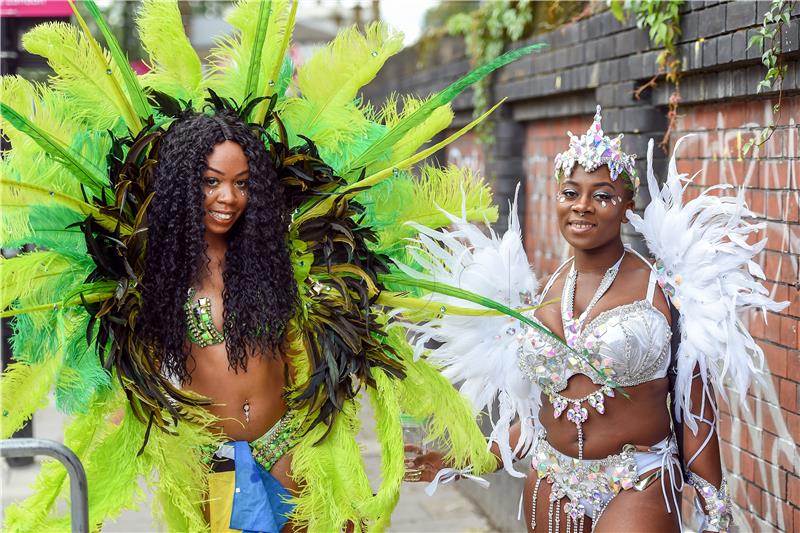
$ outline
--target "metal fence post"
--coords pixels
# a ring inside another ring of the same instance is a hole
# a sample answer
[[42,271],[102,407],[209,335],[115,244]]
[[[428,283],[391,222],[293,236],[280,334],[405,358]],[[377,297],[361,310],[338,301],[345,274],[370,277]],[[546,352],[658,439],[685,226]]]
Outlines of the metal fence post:
[[29,438],[17,438],[13,439],[0,440],[0,457],[30,457],[40,455],[50,456],[60,461],[66,467],[70,480],[71,522],[71,532],[76,533],[88,533],[88,498],[87,481],[84,469],[79,459],[69,448],[58,442],[50,440]]

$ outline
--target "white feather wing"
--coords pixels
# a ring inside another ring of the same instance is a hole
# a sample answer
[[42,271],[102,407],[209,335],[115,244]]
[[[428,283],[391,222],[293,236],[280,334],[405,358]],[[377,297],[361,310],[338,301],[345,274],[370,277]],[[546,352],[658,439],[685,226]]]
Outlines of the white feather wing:
[[652,168],[653,141],[648,146],[648,186],[653,198],[641,217],[628,210],[628,216],[634,228],[643,235],[651,252],[657,259],[656,267],[660,284],[680,313],[680,338],[675,389],[677,417],[696,432],[696,425],[691,417],[682,417],[683,411],[691,407],[690,391],[693,374],[698,367],[705,383],[709,382],[724,399],[724,385],[730,385],[743,397],[752,379],[759,377],[763,366],[763,352],[753,339],[741,319],[741,314],[751,308],[774,311],[782,310],[788,303],[777,303],[769,298],[768,292],[754,276],[763,278],[763,271],[752,258],[764,248],[767,239],[751,244],[747,237],[766,226],[762,223],[752,223],[747,220],[755,215],[746,208],[742,190],[735,196],[721,196],[713,193],[731,186],[717,186],[708,188],[698,197],[684,203],[686,175],[678,173],[674,155],[683,138],[676,143],[665,184],[659,189]]
[[[465,316],[447,312],[448,306],[483,309],[480,305],[440,294],[432,294],[427,297],[440,311],[438,318],[422,324],[406,324],[409,330],[417,334],[413,341],[416,356],[423,354],[471,401],[476,411],[491,412],[496,401],[500,415],[493,421],[488,443],[498,442],[505,467],[513,475],[520,477],[526,475],[513,469],[512,462],[517,452],[527,448],[533,437],[533,423],[538,412],[539,388],[525,377],[519,369],[518,355],[521,345],[522,327],[517,320],[507,316]],[[406,273],[418,278],[445,283],[492,299],[514,309],[530,308],[531,296],[537,291],[537,283],[524,252],[515,202],[509,217],[509,228],[501,238],[490,229],[489,236],[464,219],[447,214],[452,222],[450,230],[434,230],[416,225],[419,236],[410,247],[410,253],[424,272],[399,265]],[[522,436],[513,450],[509,442],[509,429],[516,419],[523,421]]]

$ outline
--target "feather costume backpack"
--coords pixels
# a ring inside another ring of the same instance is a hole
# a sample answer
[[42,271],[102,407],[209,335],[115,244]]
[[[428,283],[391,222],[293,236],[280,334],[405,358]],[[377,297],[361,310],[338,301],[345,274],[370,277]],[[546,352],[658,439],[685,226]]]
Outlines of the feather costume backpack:
[[[144,1],[136,24],[153,70],[136,77],[93,0],[84,3],[104,37],[108,50],[93,39],[80,13],[74,11],[79,27],[59,23],[37,26],[22,39],[27,51],[46,57],[56,75],[44,86],[15,76],[3,77],[2,128],[13,146],[0,161],[3,202],[1,239],[5,248],[34,242],[36,250],[2,262],[2,315],[16,318],[12,344],[17,361],[3,376],[3,438],[14,432],[55,392],[56,405],[70,416],[64,442],[81,458],[89,480],[90,525],[94,530],[144,499],[138,484],[142,479],[155,494],[155,516],[175,531],[202,531],[208,527],[200,511],[208,473],[202,451],[219,443],[209,429],[216,420],[202,407],[209,401],[177,387],[160,373],[158,355],[150,353],[133,332],[139,308],[152,170],[166,126],[184,109],[233,110],[243,118],[271,152],[292,214],[288,237],[300,305],[288,333],[293,375],[287,394],[305,420],[304,436],[293,450],[292,474],[302,487],[291,520],[313,532],[338,530],[348,523],[360,528],[381,529],[388,524],[404,471],[400,413],[435,417],[429,435],[450,445],[456,465],[472,464],[477,473],[495,468],[467,404],[429,363],[414,360],[403,331],[387,329],[391,307],[417,305],[406,291],[416,283],[392,263],[408,261],[403,240],[451,223],[439,208],[456,210],[462,198],[472,220],[496,219],[486,184],[457,168],[422,167],[415,179],[409,169],[476,125],[486,114],[432,147],[419,149],[452,122],[451,100],[473,82],[534,49],[536,45],[511,52],[480,68],[428,99],[392,98],[379,113],[359,101],[358,92],[401,47],[401,36],[376,23],[364,32],[347,29],[295,72],[287,55],[298,2],[241,0],[227,18],[236,31],[213,48],[207,73],[184,33],[176,2]],[[6,511],[5,528],[10,531],[66,529],[70,520],[56,511],[55,502],[65,497],[65,473],[59,464],[47,463],[36,482],[34,496]],[[384,475],[377,495],[371,491],[355,438],[359,426],[357,393],[363,387],[374,407]],[[119,425],[109,417],[124,412]]]

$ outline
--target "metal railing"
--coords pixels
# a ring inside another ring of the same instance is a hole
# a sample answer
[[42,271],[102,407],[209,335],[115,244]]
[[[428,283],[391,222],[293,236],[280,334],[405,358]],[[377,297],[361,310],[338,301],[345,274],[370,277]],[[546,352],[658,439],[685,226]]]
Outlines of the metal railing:
[[87,480],[83,466],[77,456],[69,448],[58,442],[50,440],[29,438],[17,438],[13,439],[0,440],[0,457],[29,457],[43,455],[52,457],[60,461],[66,468],[70,479],[71,529],[72,533],[88,533],[88,503]]

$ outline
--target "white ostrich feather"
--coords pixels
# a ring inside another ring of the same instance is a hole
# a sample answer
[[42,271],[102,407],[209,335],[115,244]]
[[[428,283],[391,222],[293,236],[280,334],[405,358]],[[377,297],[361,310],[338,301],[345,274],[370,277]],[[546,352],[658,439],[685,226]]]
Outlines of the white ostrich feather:
[[643,235],[651,252],[657,259],[656,266],[660,284],[680,313],[679,325],[681,336],[677,356],[677,376],[675,386],[676,416],[696,433],[697,427],[693,417],[681,415],[684,411],[691,408],[691,382],[697,368],[707,386],[709,382],[722,398],[726,400],[725,385],[730,386],[743,397],[752,379],[760,379],[764,358],[763,352],[751,336],[741,318],[742,312],[752,308],[761,309],[766,320],[766,311],[781,311],[789,302],[776,303],[770,298],[766,289],[756,277],[764,279],[763,271],[753,259],[765,246],[766,238],[751,245],[747,236],[765,227],[765,223],[750,223],[747,219],[756,216],[746,207],[742,190],[735,196],[721,196],[709,193],[733,188],[728,184],[708,188],[697,198],[684,202],[686,174],[678,174],[675,157],[683,138],[677,142],[669,164],[666,182],[660,191],[652,167],[653,140],[648,145],[648,187],[653,198],[641,217],[629,210],[627,214],[634,228]]
[[[444,310],[438,317],[423,324],[405,324],[409,329],[418,334],[413,341],[416,358],[425,352],[428,361],[440,368],[442,372],[471,402],[477,412],[490,412],[494,402],[498,403],[499,417],[491,422],[493,427],[488,443],[497,442],[500,447],[504,464],[509,473],[518,477],[526,475],[513,469],[512,462],[518,452],[527,448],[533,437],[533,423],[538,411],[539,389],[521,373],[518,361],[519,337],[522,327],[516,319],[503,315],[465,316],[447,312],[448,306],[483,309],[480,305],[440,294],[427,295],[435,308]],[[425,272],[398,265],[406,273],[416,278],[441,282],[487,297],[516,310],[531,307],[531,295],[536,295],[537,285],[523,248],[515,200],[511,207],[508,229],[501,238],[490,227],[488,235],[462,217],[446,214],[452,223],[450,230],[435,230],[421,226],[414,226],[421,233],[409,248],[409,252]],[[509,442],[509,428],[517,418],[523,421],[522,435],[513,451]],[[431,349],[427,348],[430,340],[438,347]]]

